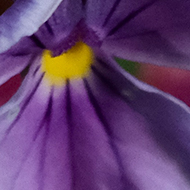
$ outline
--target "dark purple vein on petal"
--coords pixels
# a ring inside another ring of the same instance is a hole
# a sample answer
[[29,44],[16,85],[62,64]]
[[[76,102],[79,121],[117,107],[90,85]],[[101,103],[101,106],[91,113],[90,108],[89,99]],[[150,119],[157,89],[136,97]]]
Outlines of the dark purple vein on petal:
[[121,183],[123,186],[123,190],[129,189],[132,190],[138,190],[138,188],[127,178],[125,170],[123,165],[122,160],[120,156],[117,148],[114,142],[113,143],[114,135],[111,130],[111,128],[108,123],[98,102],[93,94],[93,93],[88,83],[87,79],[84,78],[83,80],[84,84],[86,90],[90,101],[101,123],[104,128],[104,129],[108,136],[110,146],[115,156],[115,158],[118,164],[119,169],[121,176]]
[[106,119],[105,118],[102,113],[102,111],[97,101],[92,93],[92,91],[87,81],[87,79],[83,79],[84,85],[88,95],[90,101],[93,106],[94,109],[98,117],[106,130],[107,133],[109,137],[113,137],[112,131],[111,131]]
[[42,140],[42,147],[40,156],[41,156],[40,158],[38,176],[39,174],[39,182],[38,180],[39,186],[39,190],[44,190],[45,186],[45,182],[44,184],[45,178],[45,167],[47,151],[47,143],[49,135],[50,128],[50,124],[52,116],[52,112],[53,98],[53,92],[54,88],[53,90],[52,88],[50,98],[48,104],[47,110],[44,118],[44,124],[43,124],[45,127],[45,131],[44,136]]
[[40,64],[34,71],[33,74],[34,77],[39,70],[41,66]]
[[50,25],[48,21],[46,21],[45,24],[45,26],[50,34],[53,35],[54,35],[54,33],[51,26]]
[[3,143],[7,138],[7,137],[17,122],[18,122],[22,115],[25,110],[30,102],[32,100],[33,96],[37,90],[40,85],[42,80],[44,76],[44,73],[43,73],[36,85],[32,92],[31,93],[25,101],[25,102],[20,111],[17,117],[14,121],[9,127],[6,131],[4,136],[0,143],[0,147]]
[[39,133],[43,127],[44,124],[48,122],[47,121],[51,120],[52,107],[53,103],[53,97],[52,99],[54,90],[52,87],[50,95],[48,102],[47,108],[44,116],[40,126],[39,127],[37,133],[36,131],[36,136],[35,134],[33,140],[34,142],[37,138],[37,134],[39,134]]
[[30,38],[36,45],[37,46],[42,49],[46,49],[46,47],[38,37],[34,34],[30,36]]
[[75,183],[74,166],[73,153],[74,149],[73,138],[73,130],[72,117],[71,100],[70,83],[69,79],[67,79],[66,82],[66,95],[65,93],[66,97],[65,96],[66,104],[66,116],[68,127],[69,143],[69,148],[70,146],[69,152],[69,156],[71,171],[71,189],[74,190],[75,190],[75,185],[76,187]]
[[[100,73],[96,67],[92,66],[91,68],[94,74],[100,79],[101,79],[101,81],[105,84],[106,84],[107,87],[113,91],[116,95],[121,96],[122,96],[120,92],[107,78]],[[102,63],[104,63],[103,61]]]
[[70,123],[71,119],[71,101],[70,86],[70,82],[68,78],[66,81],[66,110],[68,122]]
[[84,5],[85,7],[87,0],[82,0],[83,7]]
[[[120,89],[119,89],[117,84],[113,84],[108,78],[101,74],[101,72],[94,66],[91,67],[93,73],[103,82],[101,83],[104,83],[106,87],[108,87],[110,90],[124,101],[129,104],[130,104],[130,101],[127,96],[123,95],[121,90],[123,88],[120,86],[121,89]],[[131,88],[132,90],[134,85],[131,83],[129,83],[127,84],[129,89]],[[110,66],[110,72],[112,68]],[[115,72],[113,69],[112,72]],[[115,79],[115,80],[119,80],[117,79],[119,78]],[[117,76],[120,77],[122,76]],[[103,61],[102,63],[104,63]]]
[[114,27],[111,29],[107,35],[108,36],[112,35],[116,32],[126,24],[128,23],[137,16],[141,13],[146,10],[156,2],[158,0],[151,0],[151,1],[143,5],[137,10],[133,11],[122,20]]
[[[103,68],[99,69],[94,65],[91,66],[92,71],[106,86],[107,87],[112,90],[115,94],[119,96],[123,99],[128,103],[129,103],[128,98],[127,100],[126,96],[123,96],[122,89],[125,89],[121,83],[120,83],[119,87],[117,82],[119,78],[125,85],[126,87],[126,79],[122,74],[117,72],[115,68],[110,64],[109,64],[105,61],[100,58],[97,57],[96,59],[98,64]],[[129,90],[131,88],[132,89],[134,88],[134,84],[133,83],[128,81],[127,85]],[[105,72],[110,73],[106,76],[112,76],[111,82],[109,78],[102,74],[102,69]],[[115,81],[114,79],[115,77]]]
[[122,0],[116,0],[112,7],[113,8],[111,8],[109,13],[105,19],[105,20],[102,26],[103,27],[106,25],[113,15],[118,6],[121,1]]
[[23,79],[25,78],[25,77],[28,73],[33,62],[35,61],[36,57],[37,56],[31,56],[31,58],[28,62],[26,67],[24,69],[20,74]]
[[25,164],[31,152],[33,147],[34,147],[36,140],[39,136],[40,132],[41,132],[45,125],[46,118],[49,110],[49,106],[51,103],[49,102],[53,100],[51,100],[52,98],[52,96],[50,96],[47,106],[46,111],[44,114],[44,115],[39,125],[38,126],[36,131],[32,139],[32,141],[27,151],[26,150],[26,154],[23,157],[22,162],[21,160],[21,164],[18,170],[12,180],[13,182],[11,187],[10,190],[14,190],[15,186],[16,183],[20,175],[21,171],[22,171]]

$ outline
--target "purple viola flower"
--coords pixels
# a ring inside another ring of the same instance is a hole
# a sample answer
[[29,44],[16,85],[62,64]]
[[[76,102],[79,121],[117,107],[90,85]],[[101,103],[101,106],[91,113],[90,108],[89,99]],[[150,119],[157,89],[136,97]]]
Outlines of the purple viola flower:
[[7,103],[0,107],[0,189],[7,190],[130,190],[190,190],[190,110],[185,104],[171,96],[152,87],[138,80],[120,68],[114,60],[115,56],[131,60],[189,69],[189,30],[190,2],[183,0],[103,0],[88,0],[84,1],[76,0],[40,0],[17,0],[0,18],[0,85],[19,73],[21,73],[25,78],[19,90]]

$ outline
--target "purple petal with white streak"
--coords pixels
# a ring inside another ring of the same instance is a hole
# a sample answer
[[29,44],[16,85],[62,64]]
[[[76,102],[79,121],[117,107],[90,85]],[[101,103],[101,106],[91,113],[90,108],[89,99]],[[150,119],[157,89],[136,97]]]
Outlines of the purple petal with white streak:
[[21,38],[25,36],[29,36],[36,32],[41,25],[47,20],[56,9],[61,2],[63,0],[39,0],[41,1],[35,0],[16,0],[14,4],[2,15],[0,17],[0,52],[4,52],[5,51],[20,40]]

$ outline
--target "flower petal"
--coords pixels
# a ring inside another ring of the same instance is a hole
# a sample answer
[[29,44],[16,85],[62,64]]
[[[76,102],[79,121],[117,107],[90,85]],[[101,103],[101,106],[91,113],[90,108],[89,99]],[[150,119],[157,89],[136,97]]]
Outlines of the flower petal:
[[34,0],[27,0],[29,1],[21,0],[16,0],[14,4],[1,16],[0,17],[0,52],[6,51],[9,48],[14,44],[20,40],[23,36],[27,36],[31,35],[38,30],[39,27],[48,19],[58,6],[62,0],[40,0],[42,1]]
[[[20,110],[20,106],[25,103],[23,102],[28,102],[32,95],[36,90],[35,90],[39,84],[40,84],[44,74],[40,71],[41,75],[37,74],[39,75],[36,74],[39,73],[40,67],[41,56],[37,55],[36,56],[32,55],[24,56],[26,58],[18,58],[18,62],[14,63],[18,63],[25,61],[23,60],[29,60],[29,62],[24,62],[23,65],[19,66],[15,66],[12,71],[7,70],[9,67],[13,68],[10,66],[5,67],[7,66],[2,67],[9,77],[13,76],[11,75],[16,76],[19,72],[24,78],[20,87],[15,93],[9,101],[2,106],[0,108],[0,120],[3,120],[4,114],[12,115],[12,111],[13,113],[15,109],[17,115],[17,110],[21,111]],[[6,76],[3,76],[4,72],[2,75],[1,82],[5,80],[9,78],[5,75]],[[10,119],[10,121],[14,120],[14,115],[16,114],[13,114],[13,119]],[[13,63],[14,61],[14,59],[13,58]],[[26,66],[26,67],[23,66],[27,65]]]
[[25,37],[20,40],[19,43],[17,43],[13,46],[7,51],[3,53],[0,54],[0,85],[1,85],[7,81],[12,77],[20,73],[27,67],[33,63],[36,57],[40,54],[42,50],[40,48],[36,47],[36,44],[29,38]]
[[159,91],[150,86],[138,81],[124,71],[118,72],[115,70],[120,70],[117,66],[109,67],[111,61],[103,59],[104,61],[100,60],[101,64],[93,68],[94,76],[89,82],[91,89],[91,101],[93,104],[99,118],[107,129],[108,134],[117,148],[125,171],[130,179],[138,188],[143,190],[152,189],[158,190],[161,189],[167,190],[168,189],[189,189],[190,184],[188,182],[190,177],[189,158],[190,155],[188,141],[189,143],[189,133],[190,111],[186,105],[169,95]]
[[103,41],[103,48],[112,55],[126,59],[141,62],[151,63],[159,65],[163,65],[172,67],[176,67],[184,69],[190,69],[189,63],[190,61],[189,52],[190,54],[189,47],[190,41],[189,32],[190,24],[189,20],[190,12],[189,13],[190,6],[190,2],[185,0],[170,0],[166,1],[162,0],[141,0],[129,1],[123,0],[117,1],[113,0],[107,1],[98,1],[98,3],[92,0],[88,0],[87,19],[87,23],[99,36]]
[[[116,65],[110,66],[113,62],[108,59],[103,58],[100,54],[97,59],[97,63],[92,68],[92,74],[88,78],[75,81],[67,81],[65,86],[61,87],[51,87],[47,85],[45,79],[38,83],[34,81],[35,90],[30,91],[30,100],[24,99],[20,106],[21,109],[14,121],[10,121],[5,113],[1,116],[0,155],[0,188],[6,190],[12,189],[19,190],[34,190],[43,189],[47,190],[72,189],[90,189],[95,190],[99,189],[122,190],[124,189],[135,190],[139,189],[144,190],[150,189],[159,190],[166,190],[170,189],[177,190],[188,190],[190,186],[189,182],[189,154],[188,143],[190,115],[189,108],[171,97],[149,86],[138,81],[129,75],[121,72]],[[38,78],[42,75],[37,72]]]
[[[56,52],[56,48],[58,49],[57,51],[61,49],[66,49],[70,48],[73,44],[75,44],[76,40],[75,38],[77,37],[77,41],[78,40],[78,36],[76,36],[75,37],[75,33],[74,29],[81,19],[83,15],[82,12],[82,3],[81,1],[69,0],[64,0],[59,6],[53,14],[40,28],[35,34],[35,38],[39,39],[41,43],[42,44],[47,48],[55,52]],[[58,54],[60,53],[59,51]]]

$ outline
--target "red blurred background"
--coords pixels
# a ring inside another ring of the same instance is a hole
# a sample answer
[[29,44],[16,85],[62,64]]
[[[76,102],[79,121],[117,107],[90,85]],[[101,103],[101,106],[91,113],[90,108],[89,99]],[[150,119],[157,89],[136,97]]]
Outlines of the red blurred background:
[[190,78],[190,71],[188,71],[172,68],[161,67],[149,64],[141,64],[139,70],[136,75],[139,79],[164,91],[169,93],[185,102],[189,107],[190,105],[190,82],[189,84]]

